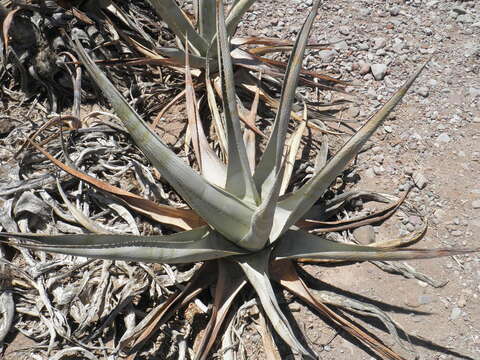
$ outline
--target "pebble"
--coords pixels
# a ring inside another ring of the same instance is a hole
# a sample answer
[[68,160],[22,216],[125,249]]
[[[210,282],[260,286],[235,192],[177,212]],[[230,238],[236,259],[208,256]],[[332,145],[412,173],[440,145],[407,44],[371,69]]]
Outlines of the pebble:
[[383,64],[374,64],[371,66],[371,70],[374,77],[377,81],[383,80],[386,74],[387,69],[387,65]]
[[460,317],[462,312],[460,308],[458,307],[454,307],[451,312],[450,317],[451,320],[455,320],[459,318]]
[[406,226],[405,225],[407,231],[412,232],[415,230],[415,226],[413,224],[409,223],[407,223]]
[[424,86],[420,87],[416,90],[416,92],[417,94],[425,98],[428,97],[429,93],[429,89],[426,87],[422,87]]
[[374,166],[373,169],[373,171],[376,175],[380,175],[384,173],[385,169],[381,166]]
[[0,135],[5,135],[9,133],[14,129],[15,125],[12,121],[5,117],[6,118],[0,118]]
[[475,123],[480,123],[480,116],[477,116],[473,118],[472,122]]
[[318,54],[319,58],[325,63],[329,63],[333,61],[337,55],[338,54],[336,50],[320,50]]
[[462,308],[466,306],[466,298],[464,294],[461,294],[458,301],[457,302],[458,307]]
[[478,200],[476,200],[472,201],[472,205],[473,209],[480,209],[480,199]]
[[357,44],[357,48],[360,50],[368,50],[369,48],[369,47],[368,43],[364,42],[365,43],[361,43]]
[[463,232],[459,230],[455,230],[451,232],[452,236],[457,237],[459,237],[463,235]]
[[450,136],[446,133],[444,133],[440,134],[437,138],[437,141],[441,142],[446,143],[450,142],[451,140]]
[[400,13],[400,11],[398,7],[391,7],[389,11],[391,16],[398,16]]
[[430,304],[433,300],[433,297],[429,295],[420,295],[418,299],[419,304],[424,305]]
[[370,72],[371,68],[370,64],[367,63],[363,61],[361,61],[358,63],[359,67],[359,74],[364,75]]
[[365,177],[370,178],[374,178],[375,176],[374,170],[372,168],[368,168],[365,172]]
[[386,42],[387,43],[385,38],[384,38],[379,37],[374,39],[374,50],[376,50],[384,48],[386,46]]
[[470,86],[469,91],[470,96],[475,97],[473,98],[480,96],[480,88],[471,87]]
[[420,172],[414,172],[412,176],[413,181],[416,187],[421,190],[425,188],[428,182],[425,176]]
[[355,229],[353,232],[353,235],[358,242],[363,245],[367,245],[375,242],[375,234],[374,227],[370,225],[366,225]]

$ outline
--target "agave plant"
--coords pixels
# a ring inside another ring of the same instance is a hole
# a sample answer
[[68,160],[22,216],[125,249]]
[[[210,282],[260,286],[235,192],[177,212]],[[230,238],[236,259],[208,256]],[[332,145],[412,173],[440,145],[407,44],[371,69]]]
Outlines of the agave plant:
[[[315,1],[294,45],[283,83],[280,104],[268,142],[259,161],[246,149],[241,125],[237,108],[232,62],[228,39],[239,18],[231,14],[225,21],[222,1],[204,1],[201,10],[211,14],[216,9],[215,29],[209,22],[200,23],[204,38],[187,33],[184,37],[199,51],[205,50],[205,39],[212,39],[216,33],[223,105],[223,124],[226,130],[228,163],[224,164],[206,142],[201,126],[196,128],[192,139],[200,173],[196,172],[170,150],[121,95],[77,41],[76,46],[83,64],[108,99],[136,144],[167,181],[198,216],[197,221],[188,223],[192,229],[167,235],[144,236],[109,234],[55,235],[13,233],[1,233],[0,237],[26,240],[21,242],[12,240],[14,244],[31,249],[94,258],[169,264],[199,262],[204,263],[185,289],[171,297],[153,316],[147,316],[140,326],[135,339],[122,347],[137,350],[151,332],[143,330],[161,325],[203,289],[215,284],[213,307],[210,320],[197,353],[197,359],[207,359],[234,300],[248,282],[255,290],[260,305],[274,330],[293,351],[308,358],[316,358],[315,354],[293,330],[292,326],[280,307],[271,281],[276,282],[328,317],[336,324],[371,348],[385,358],[402,359],[398,354],[339,315],[313,296],[296,271],[296,263],[305,260],[363,261],[420,259],[466,253],[472,250],[444,249],[400,249],[390,242],[365,246],[328,240],[325,234],[315,235],[304,229],[307,213],[319,201],[328,205],[323,196],[331,184],[400,101],[425,66],[421,66],[389,100],[307,182],[293,192],[283,194],[287,157],[284,149],[298,80],[309,33],[317,13],[320,1]],[[199,116],[186,57],[186,91],[189,120],[198,124]],[[168,15],[179,11],[171,1],[152,1]],[[241,14],[252,1],[237,1],[238,13]],[[59,161],[49,156],[57,165],[62,166]],[[232,345],[224,338],[224,346]],[[331,204],[343,199],[333,199]],[[187,21],[183,26],[191,27]]]

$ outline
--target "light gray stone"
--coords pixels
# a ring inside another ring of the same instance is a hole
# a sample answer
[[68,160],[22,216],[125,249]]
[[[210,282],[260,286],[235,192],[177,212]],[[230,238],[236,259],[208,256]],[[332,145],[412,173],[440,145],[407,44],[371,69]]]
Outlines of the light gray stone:
[[437,141],[444,143],[447,143],[451,141],[451,137],[446,133],[444,133],[440,134],[437,138]]
[[472,205],[473,209],[480,209],[480,199],[478,200],[476,200],[472,201]]
[[321,62],[327,63],[332,62],[338,54],[336,50],[320,50],[318,54],[319,58],[323,61]]
[[371,66],[371,70],[374,77],[377,81],[383,80],[386,74],[387,69],[387,65],[385,64],[374,64]]
[[455,320],[459,318],[461,316],[462,310],[458,307],[454,307],[451,312],[450,317],[451,320]]

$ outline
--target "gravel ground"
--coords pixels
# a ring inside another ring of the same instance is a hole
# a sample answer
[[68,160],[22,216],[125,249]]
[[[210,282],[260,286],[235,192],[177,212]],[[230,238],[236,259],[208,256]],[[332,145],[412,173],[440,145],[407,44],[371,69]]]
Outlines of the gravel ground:
[[[342,78],[352,80],[351,91],[358,105],[344,115],[362,122],[392,94],[419,65],[431,57],[431,61],[413,89],[372,141],[372,149],[360,155],[354,171],[360,178],[357,188],[402,193],[411,181],[417,185],[409,198],[429,219],[430,226],[422,246],[439,246],[480,247],[480,211],[480,1],[371,0],[367,1],[325,1],[312,34],[312,42],[332,44],[325,50],[311,50],[305,61],[308,68],[341,74]],[[306,267],[311,274],[347,292],[355,293],[386,305],[382,308],[392,310],[392,316],[411,335],[420,359],[480,359],[480,256],[474,255],[410,263],[419,271],[448,284],[436,289],[422,282],[384,273],[370,263],[323,270]],[[308,1],[260,1],[243,23],[243,32],[254,36],[260,28],[263,35],[293,39],[312,2]],[[306,324],[307,337],[323,359],[372,359],[371,355],[320,323],[317,316],[298,305],[298,322]],[[415,229],[417,217],[406,217],[396,221],[399,225],[388,223],[380,229],[374,228],[376,236],[383,237],[403,235]],[[431,342],[460,353],[455,355],[428,343]],[[395,310],[395,306],[406,308],[404,313]],[[421,316],[413,311],[428,313]],[[405,353],[410,359],[415,355]]]

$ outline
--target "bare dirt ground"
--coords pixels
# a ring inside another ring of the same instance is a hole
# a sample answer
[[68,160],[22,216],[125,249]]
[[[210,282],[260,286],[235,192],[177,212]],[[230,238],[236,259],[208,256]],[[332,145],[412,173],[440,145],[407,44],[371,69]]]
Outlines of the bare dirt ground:
[[[306,60],[307,68],[328,72],[354,82],[348,89],[356,105],[344,113],[343,117],[356,119],[360,124],[381,105],[421,63],[433,57],[412,91],[371,141],[371,148],[358,157],[351,176],[359,179],[354,188],[402,194],[411,182],[426,184],[413,190],[408,199],[429,219],[429,228],[421,247],[480,247],[480,37],[480,5],[479,1],[419,0],[390,0],[348,1],[325,1],[312,32],[312,42],[333,44],[327,50],[310,50]],[[343,293],[374,304],[390,313],[394,320],[409,334],[417,355],[403,351],[405,357],[423,359],[480,359],[480,255],[411,262],[410,265],[443,285],[435,288],[424,282],[386,273],[369,263],[332,267],[305,266],[305,271]],[[311,5],[311,1],[264,0],[257,3],[240,26],[244,35],[259,35],[294,39]],[[309,343],[322,359],[373,359],[377,358],[344,334],[338,333],[300,303],[291,301],[290,305]],[[417,218],[399,215],[374,230],[377,238],[397,237],[415,231]],[[251,359],[264,359],[260,338],[256,335],[247,338]],[[371,319],[361,324],[368,330],[372,330],[388,344],[398,348],[381,326]],[[29,339],[19,334],[6,352],[33,344]]]
[[[480,247],[480,37],[480,3],[476,1],[371,1],[327,1],[320,12],[311,39],[317,42],[335,42],[332,50],[312,51],[306,62],[312,68],[341,73],[343,79],[356,79],[361,86],[352,88],[359,105],[358,110],[352,110],[344,116],[354,116],[361,122],[402,83],[417,66],[432,56],[430,64],[417,82],[414,92],[410,93],[373,140],[373,149],[359,156],[355,171],[361,179],[356,188],[399,193],[415,174],[422,174],[427,182],[426,187],[411,194],[409,199],[429,217],[430,226],[423,243],[424,247],[443,246]],[[478,255],[412,262],[417,270],[447,284],[436,289],[420,281],[404,279],[400,276],[388,274],[368,263],[325,269],[306,267],[312,275],[347,292],[351,292],[383,304],[382,309],[392,309],[392,316],[411,336],[420,359],[480,359],[480,259]],[[291,37],[297,31],[308,9],[308,1],[261,1],[244,23],[246,33],[252,34],[260,28],[265,36],[285,36],[285,28],[289,29]],[[371,355],[327,327],[303,307],[299,307],[298,320],[306,326],[308,339],[314,344],[322,359],[371,359]],[[404,219],[400,226],[385,224],[376,233],[381,237],[402,235],[414,228],[416,219]],[[373,77],[374,64],[386,65],[386,76]],[[460,354],[453,354],[429,344],[430,341]]]

